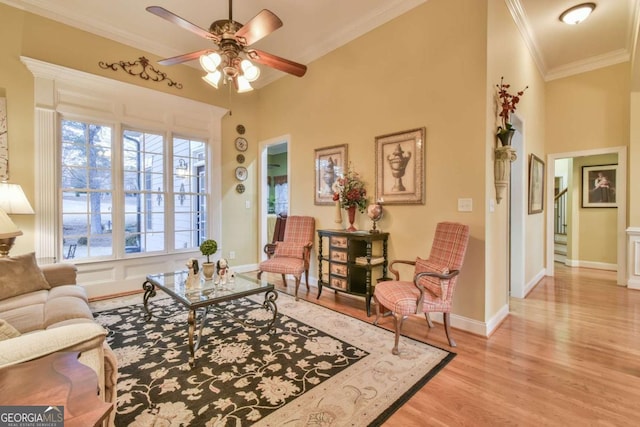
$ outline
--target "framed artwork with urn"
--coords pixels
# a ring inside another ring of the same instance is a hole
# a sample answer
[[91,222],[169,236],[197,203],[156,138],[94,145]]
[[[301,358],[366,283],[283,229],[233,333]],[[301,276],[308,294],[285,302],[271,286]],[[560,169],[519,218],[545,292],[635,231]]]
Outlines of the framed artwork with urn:
[[376,165],[376,201],[386,205],[393,204],[424,204],[425,173],[424,169],[425,159],[425,141],[426,127],[400,132],[375,137]]
[[334,204],[333,196],[334,192],[332,187],[337,178],[342,177],[348,164],[347,154],[348,155],[347,144],[320,148],[315,150],[315,158],[314,205],[330,205]]

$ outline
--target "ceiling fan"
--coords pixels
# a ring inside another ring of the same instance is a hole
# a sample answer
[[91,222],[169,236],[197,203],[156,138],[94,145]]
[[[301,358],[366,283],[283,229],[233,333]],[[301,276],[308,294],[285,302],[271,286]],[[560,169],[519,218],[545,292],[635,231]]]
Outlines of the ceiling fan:
[[256,80],[259,75],[259,69],[252,64],[248,59],[275,69],[300,77],[306,73],[307,67],[303,65],[254,48],[249,48],[252,44],[263,38],[283,25],[282,21],[271,11],[264,9],[243,25],[233,20],[232,13],[232,0],[229,0],[229,19],[215,20],[210,26],[208,31],[180,17],[160,6],[148,6],[146,10],[199,36],[214,42],[216,49],[205,49],[168,58],[158,61],[160,65],[171,65],[178,64],[200,58],[201,65],[208,73],[203,79],[208,83],[217,88],[221,77],[224,76],[224,83],[232,80],[238,92],[245,92],[251,90],[250,82]]

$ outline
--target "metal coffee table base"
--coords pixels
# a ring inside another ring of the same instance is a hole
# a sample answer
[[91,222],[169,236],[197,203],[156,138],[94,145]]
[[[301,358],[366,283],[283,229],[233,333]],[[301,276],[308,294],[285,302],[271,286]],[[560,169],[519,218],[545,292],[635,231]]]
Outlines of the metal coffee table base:
[[[246,327],[272,330],[274,324],[278,313],[276,302],[279,294],[274,290],[267,290],[265,293],[265,299],[262,305],[268,311],[272,311],[272,317],[266,324],[262,325],[250,324],[240,319],[221,309],[217,309],[213,306],[220,302],[230,300],[226,299],[220,301],[210,300],[208,305],[189,308],[188,321],[188,333],[189,363],[191,367],[195,367],[195,354],[200,345],[202,335],[202,331],[211,308],[214,307],[215,311],[232,319]],[[144,293],[143,300],[143,306],[145,311],[144,320],[149,322],[153,316],[160,319],[170,317],[152,313],[152,311],[149,306],[149,299],[156,295],[156,285],[147,279],[143,284]],[[203,309],[200,317],[198,320],[198,309]]]

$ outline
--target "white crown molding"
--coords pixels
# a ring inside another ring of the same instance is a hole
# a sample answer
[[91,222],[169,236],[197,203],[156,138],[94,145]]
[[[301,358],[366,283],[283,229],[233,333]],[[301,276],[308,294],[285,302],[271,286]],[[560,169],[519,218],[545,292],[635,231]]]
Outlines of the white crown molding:
[[536,40],[535,35],[530,25],[525,12],[519,0],[505,0],[508,9],[511,14],[514,21],[538,69],[544,77],[547,71],[547,67],[540,49]]
[[630,61],[631,56],[628,50],[624,49],[619,49],[619,50],[596,56],[564,65],[547,71],[544,77],[545,82],[574,75],[625,62]]

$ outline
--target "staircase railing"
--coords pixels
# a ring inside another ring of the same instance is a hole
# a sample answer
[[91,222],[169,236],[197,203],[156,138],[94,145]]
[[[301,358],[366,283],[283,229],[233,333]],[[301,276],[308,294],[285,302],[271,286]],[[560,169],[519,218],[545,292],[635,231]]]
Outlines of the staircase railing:
[[566,208],[567,200],[567,187],[554,197],[554,210],[555,214],[554,223],[554,233],[557,234],[566,235],[567,223],[566,225],[567,206]]

